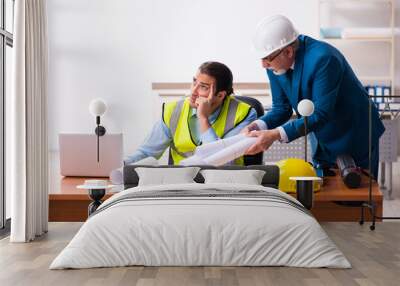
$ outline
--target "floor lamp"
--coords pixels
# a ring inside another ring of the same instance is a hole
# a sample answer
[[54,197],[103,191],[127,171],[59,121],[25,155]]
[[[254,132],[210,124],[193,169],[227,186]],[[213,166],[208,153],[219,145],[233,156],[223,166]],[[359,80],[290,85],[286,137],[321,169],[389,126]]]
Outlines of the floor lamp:
[[307,99],[304,99],[299,102],[297,109],[299,113],[304,119],[304,130],[305,150],[305,162],[307,162],[307,129],[308,117],[312,115],[314,112],[314,105],[312,101]]
[[[303,206],[310,210],[313,207],[314,195],[313,185],[315,181],[322,181],[322,179],[318,177],[311,176],[307,177],[299,177],[289,177],[290,180],[296,181],[296,194],[297,200],[301,202]],[[298,112],[304,119],[304,127],[305,149],[305,157],[304,161],[307,162],[307,121],[308,117],[314,113],[314,105],[312,101],[307,99],[302,99],[299,103],[297,107]]]
[[[369,184],[369,193],[368,202],[362,203],[361,208],[361,217],[359,222],[360,226],[364,224],[364,208],[368,208],[372,217],[372,223],[370,226],[370,230],[375,230],[376,219],[389,219],[396,220],[400,219],[400,217],[392,217],[376,216],[375,210],[376,206],[372,196],[372,157],[372,105],[374,104],[372,100],[376,96],[369,96],[369,102],[368,109],[369,107],[368,114],[369,112],[368,119],[368,157],[369,163],[368,161]],[[382,96],[383,99],[388,98],[400,98],[400,96],[396,95],[391,95],[389,96]]]

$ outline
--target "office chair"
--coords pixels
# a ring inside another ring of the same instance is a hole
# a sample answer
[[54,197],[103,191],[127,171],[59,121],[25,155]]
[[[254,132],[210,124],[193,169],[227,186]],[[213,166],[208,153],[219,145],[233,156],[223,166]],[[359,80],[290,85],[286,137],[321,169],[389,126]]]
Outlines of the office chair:
[[[264,109],[262,104],[256,99],[251,97],[243,96],[234,96],[234,98],[248,104],[253,108],[254,108],[257,114],[257,117],[264,115]],[[244,158],[244,164],[245,166],[252,165],[262,165],[263,163],[263,152],[261,152],[254,155],[245,155]],[[173,163],[171,152],[169,151],[168,161],[168,165],[172,165]]]

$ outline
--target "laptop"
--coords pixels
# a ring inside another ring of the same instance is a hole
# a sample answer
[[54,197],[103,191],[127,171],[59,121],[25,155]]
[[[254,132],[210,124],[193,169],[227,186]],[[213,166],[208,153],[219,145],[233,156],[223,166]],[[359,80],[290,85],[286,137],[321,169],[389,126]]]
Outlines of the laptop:
[[99,137],[99,163],[97,160],[97,136],[94,134],[59,134],[60,160],[60,172],[62,176],[98,177],[108,177],[113,169],[120,168],[123,164],[123,138],[122,134],[108,134]]

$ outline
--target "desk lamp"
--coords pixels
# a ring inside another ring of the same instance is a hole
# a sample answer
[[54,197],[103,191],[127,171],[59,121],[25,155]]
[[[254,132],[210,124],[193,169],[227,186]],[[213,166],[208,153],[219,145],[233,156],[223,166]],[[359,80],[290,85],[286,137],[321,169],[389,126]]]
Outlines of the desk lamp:
[[100,124],[100,116],[102,116],[106,111],[107,107],[105,103],[102,99],[97,98],[97,99],[92,100],[89,105],[89,110],[92,115],[96,117],[96,122],[97,126],[95,129],[95,133],[97,136],[97,162],[99,162],[99,137],[104,135],[106,133],[106,129],[102,126]]

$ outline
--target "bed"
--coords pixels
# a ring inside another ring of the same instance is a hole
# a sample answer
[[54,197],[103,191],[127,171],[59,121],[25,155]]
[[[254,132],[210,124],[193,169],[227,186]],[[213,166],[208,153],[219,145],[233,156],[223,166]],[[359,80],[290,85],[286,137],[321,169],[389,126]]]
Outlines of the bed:
[[[138,185],[137,166],[128,166],[124,172],[125,190],[113,196],[103,203],[98,209],[84,224],[72,240],[50,265],[50,269],[110,267],[137,265],[152,266],[277,266],[351,268],[350,264],[343,254],[330,239],[309,211],[292,197],[276,189],[278,172],[275,166],[249,166],[244,168],[265,170],[261,185],[229,183],[201,183],[202,177],[200,173],[196,176],[194,183]],[[224,167],[224,169],[237,169],[241,167]]]

